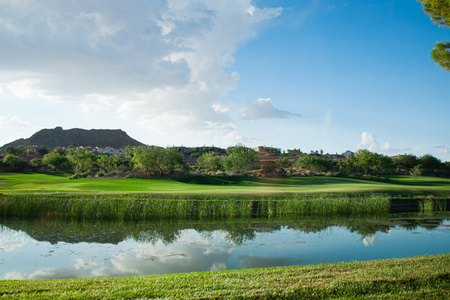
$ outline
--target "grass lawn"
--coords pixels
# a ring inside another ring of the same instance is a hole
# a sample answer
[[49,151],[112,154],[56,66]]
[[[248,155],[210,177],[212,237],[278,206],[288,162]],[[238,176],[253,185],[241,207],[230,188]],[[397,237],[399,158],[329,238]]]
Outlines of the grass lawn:
[[165,178],[152,179],[126,178],[113,179],[107,178],[69,180],[69,174],[55,173],[30,173],[26,174],[12,173],[0,174],[0,193],[59,192],[125,192],[148,193],[169,193],[208,194],[267,194],[304,193],[365,193],[380,192],[395,195],[423,195],[434,194],[438,196],[450,196],[450,179],[433,177],[417,177],[417,181],[411,176],[391,176],[387,181],[375,181],[349,178],[317,176],[305,177],[265,178],[258,178],[242,176],[217,176]]
[[351,298],[370,299],[450,299],[450,254],[363,262],[342,263],[321,265],[207,272],[134,277],[62,280],[21,281],[17,280],[0,281],[0,298],[57,299],[132,299],[139,298],[178,299],[325,299],[334,298],[347,299]]

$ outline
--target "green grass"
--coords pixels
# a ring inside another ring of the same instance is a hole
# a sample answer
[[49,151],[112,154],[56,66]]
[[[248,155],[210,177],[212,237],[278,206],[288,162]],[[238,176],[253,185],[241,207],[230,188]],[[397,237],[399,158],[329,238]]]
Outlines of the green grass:
[[351,298],[374,299],[450,299],[450,254],[425,256],[402,259],[394,259],[374,261],[330,264],[322,265],[224,271],[177,274],[135,277],[59,280],[24,281],[14,280],[0,281],[0,297],[5,298],[54,299],[131,299],[139,298],[178,299],[325,299],[334,298],[347,299]]
[[118,194],[54,193],[29,194],[12,194],[0,195],[0,218],[50,218],[88,220],[149,220],[165,218],[181,218],[185,219],[194,218],[204,219],[256,217],[270,217],[316,215],[320,216],[335,215],[366,214],[388,213],[390,208],[390,198],[382,194],[353,195],[339,194],[292,194],[275,196],[245,195],[227,195],[223,196],[213,195],[134,194]]
[[209,194],[213,195],[234,194],[278,194],[301,193],[383,193],[395,196],[402,195],[427,195],[432,194],[443,197],[450,196],[450,179],[433,177],[418,177],[416,181],[412,176],[392,176],[386,181],[376,181],[348,178],[315,176],[307,177],[259,178],[240,176],[220,176],[188,177],[153,179],[124,178],[114,179],[103,178],[95,179],[86,179],[68,180],[69,174],[51,173],[32,173],[26,174],[9,173],[0,175],[0,193],[25,193],[48,192],[72,192],[111,193],[124,192],[135,193],[188,194]]

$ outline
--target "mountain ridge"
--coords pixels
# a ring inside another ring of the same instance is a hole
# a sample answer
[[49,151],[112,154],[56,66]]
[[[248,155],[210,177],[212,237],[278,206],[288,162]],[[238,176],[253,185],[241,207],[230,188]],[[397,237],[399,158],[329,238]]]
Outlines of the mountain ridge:
[[3,152],[8,146],[16,147],[20,145],[26,146],[35,145],[39,147],[44,147],[48,149],[52,149],[56,147],[66,147],[73,146],[78,147],[80,146],[103,147],[123,148],[127,146],[140,146],[144,144],[130,137],[126,132],[119,129],[86,129],[74,128],[65,130],[59,126],[53,129],[43,129],[35,133],[30,137],[25,139],[21,138],[4,145],[0,148]]

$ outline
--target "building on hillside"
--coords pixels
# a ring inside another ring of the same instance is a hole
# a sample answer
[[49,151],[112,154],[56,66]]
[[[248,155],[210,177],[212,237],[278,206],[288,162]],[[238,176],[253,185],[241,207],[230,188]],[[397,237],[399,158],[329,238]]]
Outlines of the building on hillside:
[[323,157],[328,160],[338,160],[345,161],[346,159],[346,157],[344,155],[340,154],[332,154],[326,153],[328,154],[323,154]]
[[259,146],[255,148],[252,149],[255,150],[259,155],[260,156],[277,156],[281,154],[281,149],[279,148],[269,147],[263,146]]
[[345,152],[341,154],[346,158],[344,159],[347,159],[352,156],[354,156],[354,152],[353,152],[349,150],[348,150]]

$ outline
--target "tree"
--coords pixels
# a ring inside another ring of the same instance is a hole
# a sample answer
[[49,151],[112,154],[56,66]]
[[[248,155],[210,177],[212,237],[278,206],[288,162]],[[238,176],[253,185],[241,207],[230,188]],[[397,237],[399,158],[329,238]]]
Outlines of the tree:
[[112,156],[106,155],[100,155],[97,159],[97,165],[105,170],[107,171],[105,172],[110,172],[118,170],[123,166],[123,162],[120,156],[116,155],[110,155]]
[[67,157],[72,164],[74,165],[76,174],[77,173],[84,173],[90,170],[94,165],[95,159],[95,155],[88,150],[78,149],[70,149],[68,154]]
[[216,156],[215,157],[214,152],[206,152],[208,153],[203,153],[197,160],[197,164],[199,169],[206,172],[215,172],[223,169],[222,160],[221,162],[221,157]]
[[53,152],[57,153],[61,155],[65,155],[65,151],[64,148],[60,147],[55,147],[52,152]]
[[410,154],[404,154],[394,158],[394,163],[398,168],[403,169],[408,171],[415,167],[418,163],[419,165],[419,160],[416,155]]
[[16,153],[15,148],[12,146],[8,146],[7,148],[6,146],[5,153],[7,154],[11,154],[15,155]]
[[10,166],[12,169],[17,171],[22,169],[26,167],[28,164],[27,162],[21,159],[21,158],[14,154],[8,154],[2,159],[3,164]]
[[[450,0],[418,0],[422,5],[425,12],[429,15],[433,22],[438,24],[439,26],[450,27]],[[434,49],[432,50],[431,55],[434,61],[443,68],[448,71],[450,71],[450,42],[441,43],[443,42],[437,42]]]
[[450,0],[418,0],[422,5],[424,10],[430,17],[434,23],[438,23],[439,26],[450,26]]
[[226,151],[228,155],[227,164],[227,169],[238,174],[241,174],[254,168],[254,166],[258,159],[258,155],[256,151],[250,148],[248,148],[241,144],[237,144],[236,146],[226,148]]
[[278,168],[285,168],[289,166],[289,158],[287,157],[281,157],[277,159],[276,158],[275,162]]
[[15,149],[15,151],[16,155],[20,156],[24,156],[26,151],[26,147],[22,145],[18,145]]
[[440,169],[441,169],[442,162],[438,159],[431,155],[427,154],[423,156],[422,156],[419,161],[422,168],[425,173],[435,173]]
[[36,151],[42,156],[44,156],[44,155],[49,153],[48,149],[47,149],[43,147],[42,147]]
[[361,168],[367,176],[371,170],[375,169],[377,162],[377,158],[375,154],[366,149],[361,149],[357,151],[356,151],[353,157],[354,163],[355,166]]
[[49,166],[53,169],[57,171],[59,170],[63,170],[65,168],[69,165],[69,161],[67,157],[66,156],[54,151],[53,151],[43,156],[42,162],[47,165]]
[[161,176],[172,173],[177,169],[184,169],[184,164],[181,156],[178,152],[176,148],[161,148],[153,146],[148,147],[146,146],[140,146],[134,150],[134,154],[132,160],[134,164],[134,168],[140,169],[147,173]]
[[42,167],[43,165],[43,163],[42,158],[33,158],[30,162],[31,166],[37,168]]
[[314,172],[325,172],[330,170],[331,166],[330,161],[327,160],[319,156],[316,156],[314,151],[313,155],[308,155],[300,157],[296,162],[296,166],[305,169],[310,170]]
[[439,65],[443,68],[448,71],[450,71],[450,43],[448,42],[443,43],[441,42],[435,42],[435,47],[431,52],[432,59],[436,62],[435,63]]

